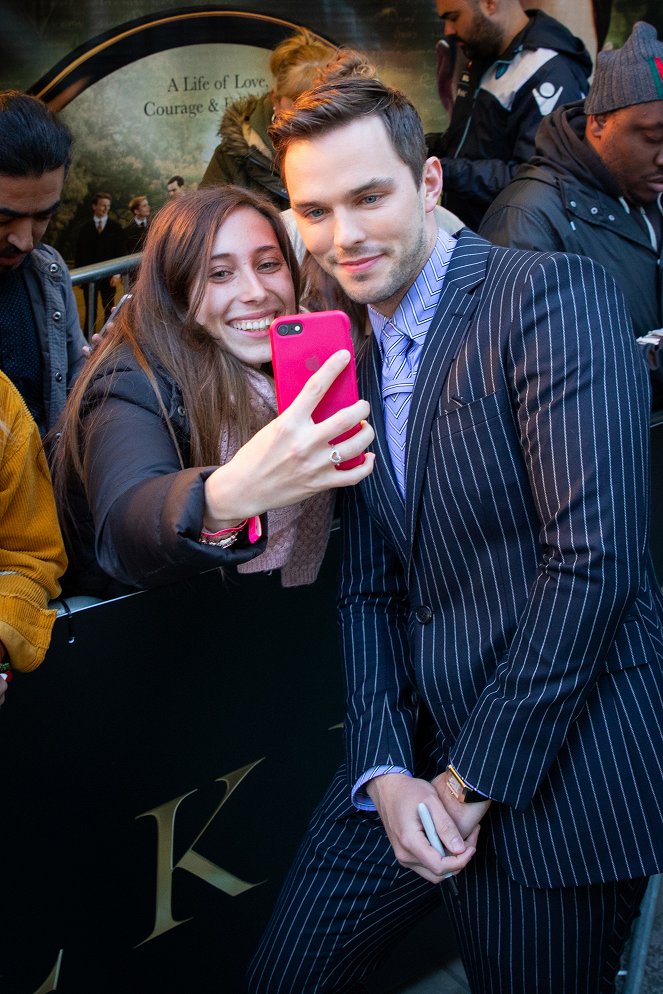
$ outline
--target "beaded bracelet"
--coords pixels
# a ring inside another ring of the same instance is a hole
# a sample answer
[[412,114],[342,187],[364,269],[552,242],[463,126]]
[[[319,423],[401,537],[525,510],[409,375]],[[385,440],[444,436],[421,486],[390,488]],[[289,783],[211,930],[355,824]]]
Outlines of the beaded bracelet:
[[242,529],[246,526],[248,519],[244,519],[240,524],[212,533],[204,529],[200,531],[199,543],[222,548],[227,548],[235,543]]

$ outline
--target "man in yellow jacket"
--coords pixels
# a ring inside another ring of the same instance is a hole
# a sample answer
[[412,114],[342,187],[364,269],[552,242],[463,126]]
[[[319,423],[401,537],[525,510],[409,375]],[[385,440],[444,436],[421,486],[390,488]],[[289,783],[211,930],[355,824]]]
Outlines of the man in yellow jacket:
[[12,669],[31,671],[42,662],[49,644],[56,611],[48,609],[48,601],[60,593],[59,579],[65,570],[67,561],[59,526],[48,468],[38,429],[19,393],[4,374],[0,372],[0,705],[3,701]]

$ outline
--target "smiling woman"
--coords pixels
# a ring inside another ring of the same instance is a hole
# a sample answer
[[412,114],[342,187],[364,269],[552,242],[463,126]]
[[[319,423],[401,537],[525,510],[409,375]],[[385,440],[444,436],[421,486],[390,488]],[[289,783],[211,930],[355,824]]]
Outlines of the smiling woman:
[[[368,405],[362,400],[316,425],[310,417],[320,399],[349,360],[348,352],[334,354],[310,380],[288,410],[276,418],[269,340],[270,322],[297,309],[298,266],[278,213],[260,196],[231,186],[202,190],[169,202],[157,215],[149,230],[134,295],[96,350],[70,396],[54,449],[55,484],[71,564],[64,591],[110,596],[183,578],[213,567],[234,566],[247,571],[280,568],[283,585],[313,582],[322,559],[330,527],[333,488],[355,484],[372,470],[372,456],[355,468],[339,473],[330,458],[329,441],[368,416]],[[341,444],[343,460],[359,455],[372,440],[373,431],[365,422],[358,433]]]

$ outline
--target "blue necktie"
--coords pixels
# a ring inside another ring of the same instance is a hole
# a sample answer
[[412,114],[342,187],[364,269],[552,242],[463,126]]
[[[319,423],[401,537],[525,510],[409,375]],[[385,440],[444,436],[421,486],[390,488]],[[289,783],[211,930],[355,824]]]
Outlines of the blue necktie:
[[411,398],[416,372],[407,356],[414,342],[409,336],[387,322],[381,331],[381,341],[383,353],[382,380],[382,392],[386,435],[390,454],[400,492],[404,497],[405,489],[405,452],[408,418]]

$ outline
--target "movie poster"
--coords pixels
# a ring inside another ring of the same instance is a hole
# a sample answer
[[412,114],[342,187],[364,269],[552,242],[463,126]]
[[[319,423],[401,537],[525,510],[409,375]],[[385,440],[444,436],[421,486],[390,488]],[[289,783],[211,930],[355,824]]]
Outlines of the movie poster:
[[[385,80],[405,90],[420,111],[426,131],[442,131],[448,121],[436,88],[435,41],[444,34],[433,0],[388,5],[378,0],[313,0],[304,8],[294,0],[267,0],[230,7],[189,5],[169,9],[157,0],[1,0],[2,30],[0,37],[0,87],[17,87],[40,95],[61,112],[76,137],[75,157],[65,187],[62,207],[49,229],[48,238],[71,261],[76,229],[89,215],[90,198],[100,189],[111,194],[113,215],[125,224],[131,218],[127,203],[135,194],[147,195],[154,210],[167,200],[166,181],[177,173],[193,188],[199,182],[216,145],[221,118],[228,104],[244,96],[265,93],[271,86],[268,65],[270,49],[301,24],[333,43],[366,50]],[[661,19],[657,0],[636,3],[618,0],[533,0],[525,5],[541,7],[568,24],[594,53],[608,30],[612,6],[618,45],[634,19]]]

